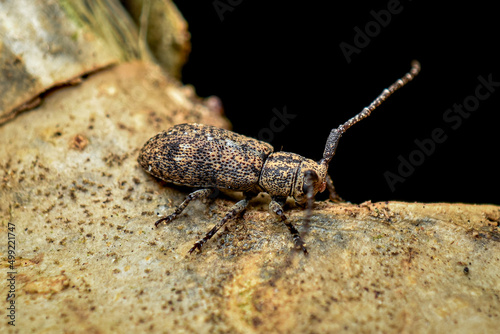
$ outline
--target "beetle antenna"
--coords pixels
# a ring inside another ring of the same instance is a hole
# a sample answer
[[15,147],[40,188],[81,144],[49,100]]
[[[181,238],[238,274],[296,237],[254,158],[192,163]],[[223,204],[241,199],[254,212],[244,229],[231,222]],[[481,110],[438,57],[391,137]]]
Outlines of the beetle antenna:
[[324,164],[328,165],[334,155],[339,140],[342,134],[353,125],[370,115],[373,110],[374,110],[392,94],[412,80],[419,73],[421,68],[420,63],[416,60],[412,60],[410,71],[387,88],[368,106],[366,107],[359,113],[337,128],[333,129],[332,130],[327,140],[323,156],[319,164]]

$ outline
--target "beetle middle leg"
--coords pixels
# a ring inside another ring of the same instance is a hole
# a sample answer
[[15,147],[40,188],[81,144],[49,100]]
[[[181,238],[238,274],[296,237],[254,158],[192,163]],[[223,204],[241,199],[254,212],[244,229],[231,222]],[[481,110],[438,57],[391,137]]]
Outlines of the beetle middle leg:
[[204,198],[208,197],[213,194],[216,190],[217,189],[210,188],[206,189],[201,189],[193,192],[189,194],[185,200],[179,205],[173,213],[166,217],[162,218],[155,222],[155,227],[158,227],[159,224],[163,222],[166,224],[174,220],[178,215],[182,213],[182,212],[192,200],[200,198]]
[[306,245],[302,239],[297,229],[288,221],[283,211],[283,207],[287,198],[273,197],[269,205],[269,209],[279,216],[281,220],[289,230],[292,235],[293,240],[296,248],[302,250],[306,255],[307,253]]
[[237,216],[245,210],[249,202],[257,194],[253,194],[245,194],[245,199],[241,200],[235,204],[219,223],[218,223],[201,239],[195,243],[193,247],[189,251],[190,254],[197,249],[201,251],[202,246],[229,220]]

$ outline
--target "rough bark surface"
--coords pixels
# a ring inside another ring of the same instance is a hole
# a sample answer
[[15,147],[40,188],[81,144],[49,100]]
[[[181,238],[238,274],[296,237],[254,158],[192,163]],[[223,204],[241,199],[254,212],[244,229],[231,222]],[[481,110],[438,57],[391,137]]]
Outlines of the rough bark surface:
[[[495,332],[500,320],[500,207],[488,205],[401,203],[365,203],[360,205],[317,202],[311,224],[305,236],[310,256],[294,251],[287,228],[266,210],[268,199],[265,195],[253,200],[243,216],[231,222],[204,246],[202,254],[186,255],[191,246],[221,218],[234,202],[228,195],[203,203],[192,203],[181,217],[169,225],[155,229],[153,224],[159,214],[169,214],[188,192],[157,181],[140,168],[136,161],[138,150],[150,136],[178,122],[203,122],[227,128],[228,124],[218,113],[205,107],[202,100],[188,98],[184,89],[166,80],[155,66],[136,63],[116,67],[92,76],[80,86],[64,88],[49,96],[39,108],[20,115],[0,128],[0,169],[0,233],[4,241],[0,244],[3,278],[9,270],[7,240],[9,223],[15,227],[16,257],[16,328],[6,323],[7,309],[2,307],[0,328],[12,333],[41,332],[226,332],[236,333],[289,332],[313,333],[342,331],[357,332]],[[289,219],[303,232],[303,211],[290,207]],[[5,283],[0,286],[0,294],[6,297],[9,287]]]
[[[169,215],[191,190],[172,186],[152,178],[136,163],[139,150],[150,137],[178,123],[195,122],[229,128],[217,98],[198,99],[192,89],[171,78],[178,74],[189,45],[183,21],[169,1],[166,26],[176,38],[158,50],[172,50],[182,43],[181,50],[162,61],[170,76],[146,61],[118,65],[119,59],[90,31],[63,37],[62,41],[79,44],[75,54],[91,52],[94,56],[56,77],[36,72],[34,81],[25,80],[34,73],[26,71],[27,57],[16,57],[5,38],[0,44],[0,65],[5,76],[0,78],[0,88],[7,90],[0,102],[0,122],[9,121],[0,126],[0,259],[1,333],[134,333],[142,332],[179,333],[443,333],[497,333],[500,320],[500,207],[491,205],[385,202],[360,204],[317,202],[309,228],[302,224],[304,212],[289,203],[286,215],[303,234],[310,255],[295,251],[288,229],[267,211],[269,196],[256,197],[242,216],[230,222],[205,245],[202,252],[187,256],[188,251],[230,208],[241,194],[222,194],[216,199],[191,203],[180,217],[169,225],[153,228],[158,216]],[[38,108],[19,114],[17,107],[41,94]],[[55,88],[59,84],[98,69],[79,85]],[[10,299],[15,301],[15,327],[8,324]],[[93,7],[117,2],[89,1]],[[60,54],[45,50],[49,58]],[[15,4],[9,0],[0,9]],[[85,38],[97,41],[92,47]],[[48,3],[57,9],[57,0]],[[89,48],[80,51],[80,42]],[[0,22],[0,33],[7,30]]]

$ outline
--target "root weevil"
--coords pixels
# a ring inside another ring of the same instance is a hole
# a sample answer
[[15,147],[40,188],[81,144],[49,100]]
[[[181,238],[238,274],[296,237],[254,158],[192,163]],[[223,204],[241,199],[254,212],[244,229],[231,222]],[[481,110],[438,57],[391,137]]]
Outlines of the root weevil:
[[203,238],[196,242],[189,252],[199,249],[228,221],[244,211],[250,200],[261,192],[267,192],[271,197],[270,210],[280,217],[292,235],[295,247],[307,253],[306,245],[297,230],[287,219],[283,211],[283,205],[288,197],[293,197],[298,205],[308,204],[305,221],[308,225],[312,210],[314,196],[328,188],[332,200],[338,199],[331,180],[327,172],[329,164],[335,153],[338,142],[342,134],[353,125],[366,117],[393,93],[413,79],[420,72],[420,64],[414,60],[409,72],[386,89],[368,106],[355,116],[336,128],[332,129],[327,140],[322,158],[317,162],[294,153],[276,152],[270,144],[226,130],[202,124],[180,124],[160,133],[148,140],[140,152],[138,162],[148,173],[167,182],[200,189],[189,194],[172,214],[155,222],[156,227],[163,222],[168,223],[174,220],[192,200],[209,197],[218,189],[227,189],[244,192],[245,198],[235,204],[229,212]]

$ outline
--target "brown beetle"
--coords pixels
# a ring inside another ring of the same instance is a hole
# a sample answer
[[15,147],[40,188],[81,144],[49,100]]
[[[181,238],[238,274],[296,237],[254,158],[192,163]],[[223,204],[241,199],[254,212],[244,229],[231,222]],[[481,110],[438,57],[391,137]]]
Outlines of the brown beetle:
[[307,204],[306,225],[309,221],[315,194],[328,188],[332,200],[338,199],[327,171],[341,135],[354,124],[365,118],[389,96],[414,78],[420,72],[420,64],[413,60],[410,72],[382,92],[373,102],[354,117],[331,131],[326,143],[323,158],[317,162],[293,153],[283,152],[273,152],[273,148],[270,144],[226,130],[202,124],[180,124],[160,133],[148,140],[139,154],[138,162],[148,173],[167,182],[201,189],[191,193],[177,208],[174,213],[157,221],[155,227],[162,222],[168,223],[175,219],[193,199],[208,197],[218,189],[228,189],[245,193],[245,199],[237,202],[221,221],[190,249],[189,253],[201,248],[227,221],[241,213],[247,206],[251,198],[262,192],[268,193],[272,199],[269,205],[270,210],[279,216],[291,233],[296,247],[307,253],[306,247],[297,230],[287,219],[283,212],[283,205],[288,197],[293,197],[299,205]]

